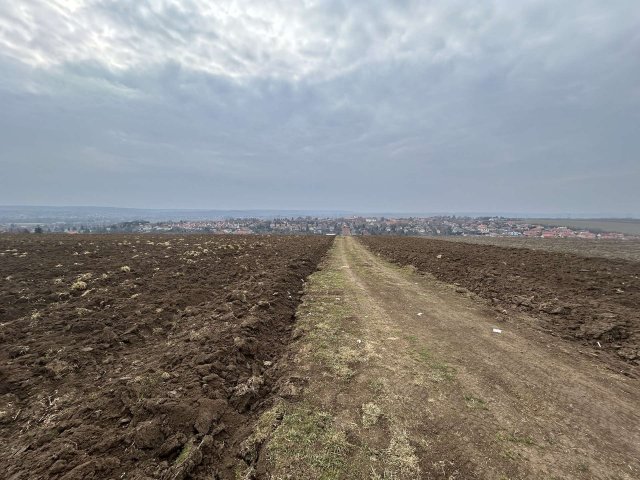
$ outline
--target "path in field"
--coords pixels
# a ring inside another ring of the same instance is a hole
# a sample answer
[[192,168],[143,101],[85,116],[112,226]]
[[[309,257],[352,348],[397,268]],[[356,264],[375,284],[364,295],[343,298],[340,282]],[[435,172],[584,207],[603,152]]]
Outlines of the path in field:
[[[342,294],[356,313],[355,322],[364,348],[353,379],[336,388],[331,407],[335,415],[350,418],[346,411],[367,403],[367,394],[381,408],[384,421],[371,428],[354,433],[363,442],[371,441],[389,456],[395,444],[384,448],[384,438],[406,440],[420,467],[397,468],[395,478],[640,478],[640,382],[612,373],[562,341],[518,326],[516,320],[497,325],[495,312],[484,302],[451,286],[388,263],[368,250],[352,237],[337,237],[327,268],[340,269],[345,281]],[[502,333],[493,333],[494,326],[502,329]]]

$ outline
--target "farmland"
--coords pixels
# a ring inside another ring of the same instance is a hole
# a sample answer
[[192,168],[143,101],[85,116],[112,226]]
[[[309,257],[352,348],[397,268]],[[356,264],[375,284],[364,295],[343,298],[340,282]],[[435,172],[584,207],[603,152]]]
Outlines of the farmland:
[[3,346],[0,356],[0,429],[4,444],[0,456],[6,478],[119,478],[125,472],[133,478],[185,478],[210,478],[216,472],[228,479],[237,460],[235,446],[247,435],[258,412],[274,387],[276,362],[285,349],[306,276],[313,271],[332,240],[325,237],[133,236],[21,236],[0,236],[0,336]]
[[619,359],[636,364],[640,362],[640,262],[637,262],[521,248],[512,248],[415,238],[395,238],[392,243],[378,237],[367,237],[362,241],[374,251],[402,265],[412,265],[422,272],[427,272],[442,281],[459,286],[494,304],[501,311],[521,311],[529,313],[534,326],[555,335],[570,339],[596,349],[594,353],[616,363]]
[[[261,451],[254,471],[256,478],[415,479],[516,479],[520,478],[635,479],[640,475],[640,436],[638,429],[640,388],[637,363],[608,353],[599,354],[573,337],[536,328],[537,314],[533,309],[503,308],[462,287],[436,279],[440,274],[427,259],[453,254],[448,246],[456,244],[418,239],[414,241],[439,247],[439,254],[401,238],[377,237],[356,239],[338,236],[318,272],[311,275],[299,314],[288,367],[291,377],[299,379],[287,396],[263,414],[251,443]],[[491,264],[514,261],[510,252],[498,249],[487,257]],[[453,271],[459,284],[469,272],[458,268]],[[549,261],[547,268],[552,271],[559,266]],[[411,262],[399,262],[411,253]],[[462,264],[465,253],[456,255]]]
[[597,257],[626,260],[640,262],[640,239],[633,239],[617,240],[613,239],[601,240],[592,240],[569,238],[502,237],[480,236],[458,236],[454,237],[443,237],[444,240],[482,245],[493,245],[501,247],[511,247],[562,253],[568,253],[588,257]]
[[575,253],[409,237],[178,235],[31,235],[0,235],[0,432],[6,441],[0,455],[9,478],[99,479],[103,478],[214,479],[297,479],[606,478],[635,479],[640,475],[639,384],[639,262],[624,259],[630,242],[583,244],[616,246],[611,257]]
[[586,229],[594,231],[616,232],[634,235],[640,235],[640,220],[636,219],[611,219],[607,218],[593,219],[553,219],[549,218],[535,219],[526,218],[523,223],[546,225],[551,226],[564,226],[579,229]]

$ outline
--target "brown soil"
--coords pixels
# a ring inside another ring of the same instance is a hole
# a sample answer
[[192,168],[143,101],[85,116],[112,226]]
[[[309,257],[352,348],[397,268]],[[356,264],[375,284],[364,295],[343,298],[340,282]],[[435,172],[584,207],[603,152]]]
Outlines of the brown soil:
[[266,406],[277,378],[274,365],[286,347],[305,277],[313,271],[332,240],[324,237],[138,236],[4,236],[0,237],[0,432],[4,444],[0,454],[5,479],[50,478],[78,479],[107,478],[233,478],[238,444],[251,433],[254,421]]
[[320,269],[309,278],[296,325],[296,340],[291,346],[293,357],[284,369],[291,369],[289,387],[279,390],[283,399],[263,416],[251,443],[260,453],[254,472],[257,478],[398,479],[613,479],[630,480],[640,478],[640,380],[612,372],[601,360],[579,353],[580,345],[529,327],[527,312],[513,311],[509,319],[497,318],[495,308],[476,295],[406,267],[401,268],[372,253],[353,237],[338,237]]
[[448,237],[439,237],[443,240],[484,245],[492,245],[504,247],[513,247],[561,253],[570,253],[586,257],[599,257],[640,262],[640,239],[636,238],[620,240],[616,239],[596,239],[562,238],[518,237],[465,236],[452,236]]
[[636,376],[640,362],[640,263],[615,259],[592,258],[566,253],[558,253],[518,248],[506,248],[488,245],[476,245],[413,237],[364,237],[360,240],[373,251],[401,265],[412,265],[420,271],[431,274],[442,281],[459,285],[462,293],[466,289],[492,302],[505,314],[517,310],[526,312],[535,319],[534,324],[551,334],[579,342],[588,348],[590,355],[598,356],[614,368]]

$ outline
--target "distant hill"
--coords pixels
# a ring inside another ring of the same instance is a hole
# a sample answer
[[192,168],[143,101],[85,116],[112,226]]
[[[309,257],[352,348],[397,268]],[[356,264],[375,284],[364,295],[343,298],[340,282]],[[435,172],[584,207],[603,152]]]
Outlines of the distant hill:
[[40,224],[49,224],[58,222],[71,223],[90,223],[94,224],[124,222],[135,220],[144,220],[154,222],[163,221],[196,220],[215,220],[229,218],[258,218],[265,219],[283,217],[315,216],[320,217],[337,217],[349,215],[349,212],[339,211],[274,210],[219,210],[175,209],[146,209],[82,206],[70,206],[66,207],[50,206],[0,206],[0,223],[12,223],[23,224],[27,223]]

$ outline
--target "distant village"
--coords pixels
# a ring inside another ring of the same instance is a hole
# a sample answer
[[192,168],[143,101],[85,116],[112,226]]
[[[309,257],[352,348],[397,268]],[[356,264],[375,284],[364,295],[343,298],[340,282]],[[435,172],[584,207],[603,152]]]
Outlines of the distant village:
[[525,220],[500,217],[471,217],[439,216],[415,218],[402,218],[368,217],[351,217],[329,218],[306,217],[267,219],[251,218],[235,218],[201,221],[170,221],[164,222],[128,221],[110,225],[98,224],[77,224],[60,222],[46,225],[26,224],[16,224],[0,225],[0,232],[29,233],[200,233],[225,234],[266,234],[368,235],[445,236],[494,236],[551,238],[618,239],[627,238],[625,234],[587,230],[570,227],[555,227],[529,223]]

